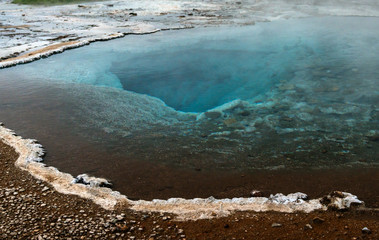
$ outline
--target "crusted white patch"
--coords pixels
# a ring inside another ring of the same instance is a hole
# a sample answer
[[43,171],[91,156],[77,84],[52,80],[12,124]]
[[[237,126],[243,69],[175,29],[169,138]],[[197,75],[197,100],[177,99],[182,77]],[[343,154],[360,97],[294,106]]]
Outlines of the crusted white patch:
[[140,211],[169,212],[168,213],[177,214],[179,219],[185,220],[192,219],[200,219],[225,216],[237,211],[253,211],[260,212],[269,211],[286,212],[288,213],[297,211],[306,212],[310,212],[316,210],[325,210],[326,206],[322,205],[318,199],[306,201],[301,198],[294,196],[307,196],[302,193],[297,193],[295,194],[290,194],[286,196],[282,194],[277,194],[268,198],[262,197],[241,198],[225,199],[216,199],[212,197],[205,199],[199,198],[191,199],[173,198],[166,200],[161,200],[145,201],[141,200],[133,203],[132,209]]
[[59,170],[53,167],[47,167],[45,164],[41,163],[44,151],[41,145],[34,140],[21,138],[20,136],[16,136],[14,132],[4,127],[0,124],[0,140],[13,147],[19,155],[15,165],[28,172],[37,178],[50,183],[57,191],[66,194],[73,194],[85,198],[90,199],[101,206],[106,209],[114,209],[116,204],[129,205],[131,209],[138,211],[151,212],[160,212],[176,214],[179,220],[200,219],[225,216],[237,211],[254,211],[258,212],[269,211],[287,212],[287,213],[299,211],[307,213],[316,210],[325,210],[330,207],[340,209],[345,209],[350,208],[352,204],[364,204],[356,196],[349,193],[341,192],[334,192],[329,195],[319,199],[313,199],[309,200],[307,195],[299,192],[286,195],[280,193],[272,195],[268,198],[264,197],[238,198],[227,199],[203,198],[186,199],[180,198],[171,198],[167,200],[160,200],[144,201],[146,200],[133,201],[118,192],[102,186],[111,184],[106,179],[91,177],[85,174],[80,175],[75,178],[69,174],[60,172]]
[[71,182],[74,183],[78,183],[88,185],[92,187],[110,187],[112,184],[107,180],[103,178],[101,178],[91,177],[86,174],[80,174]]

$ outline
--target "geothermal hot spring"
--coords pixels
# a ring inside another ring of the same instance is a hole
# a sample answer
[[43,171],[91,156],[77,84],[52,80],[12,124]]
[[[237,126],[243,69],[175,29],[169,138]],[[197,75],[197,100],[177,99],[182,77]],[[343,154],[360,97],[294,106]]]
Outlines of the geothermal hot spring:
[[373,192],[378,189],[379,121],[379,19],[366,17],[323,17],[258,23],[253,26],[204,28],[160,32],[148,35],[131,35],[111,41],[95,43],[30,63],[0,70],[0,120],[23,137],[38,139],[47,150],[46,163],[74,175],[84,173],[109,179],[114,183],[114,189],[133,199],[144,199],[178,197],[222,197],[247,196],[253,188],[268,192],[289,192],[302,191],[316,195],[333,190],[344,190],[359,195],[360,191]]

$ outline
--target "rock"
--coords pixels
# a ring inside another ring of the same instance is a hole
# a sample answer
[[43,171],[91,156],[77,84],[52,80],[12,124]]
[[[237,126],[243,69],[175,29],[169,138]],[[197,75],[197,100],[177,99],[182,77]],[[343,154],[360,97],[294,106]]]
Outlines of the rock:
[[222,114],[221,113],[216,111],[211,111],[213,112],[206,112],[204,113],[206,117],[212,119],[216,119],[220,117],[221,117]]
[[252,190],[254,191],[251,191],[250,195],[253,197],[263,197],[263,196],[262,192],[257,190]]
[[293,84],[282,84],[284,85],[280,85],[279,88],[279,89],[284,91],[287,90],[291,90],[295,89],[295,85]]
[[228,127],[238,122],[237,121],[237,120],[233,118],[229,118],[225,120],[224,119],[224,124],[228,126]]
[[273,228],[282,227],[282,224],[278,223],[273,223],[272,226]]
[[344,197],[344,194],[340,191],[333,191],[330,195],[331,197],[335,197],[342,198]]
[[371,230],[366,227],[365,226],[362,230],[362,233],[365,234],[371,234],[372,233]]
[[318,217],[314,217],[316,218],[313,218],[312,222],[316,224],[319,224],[325,222],[325,219]]
[[378,142],[379,140],[379,135],[374,135],[372,136],[367,136],[367,139],[374,142]]
[[121,215],[117,215],[116,218],[118,221],[121,221],[125,218]]
[[239,113],[240,115],[245,117],[250,115],[250,112],[246,110],[243,111]]
[[310,230],[314,228],[310,225],[310,224],[306,224],[304,227],[304,230]]

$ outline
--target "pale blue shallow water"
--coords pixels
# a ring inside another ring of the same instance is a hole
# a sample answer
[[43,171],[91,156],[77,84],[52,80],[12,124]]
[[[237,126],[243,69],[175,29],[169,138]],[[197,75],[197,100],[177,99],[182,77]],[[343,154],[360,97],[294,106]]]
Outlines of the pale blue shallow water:
[[[0,70],[0,120],[23,136],[39,139],[48,150],[47,162],[73,174],[85,172],[110,178],[120,185],[126,181],[124,177],[129,168],[131,159],[188,168],[214,169],[267,169],[351,166],[377,166],[379,151],[378,141],[379,129],[379,19],[355,17],[323,17],[259,23],[253,26],[208,28],[160,32],[152,35],[134,36],[98,43],[72,50],[27,64]],[[237,99],[244,100],[211,114],[199,115],[191,114],[205,112]],[[92,151],[82,151],[88,147]]]

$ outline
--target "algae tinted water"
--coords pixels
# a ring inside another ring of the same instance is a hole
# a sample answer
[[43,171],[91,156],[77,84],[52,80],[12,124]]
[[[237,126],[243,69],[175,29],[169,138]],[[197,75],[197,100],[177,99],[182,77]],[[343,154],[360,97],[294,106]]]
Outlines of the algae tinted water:
[[[145,181],[142,176],[158,177],[157,173],[175,169],[210,171],[231,170],[246,171],[260,169],[335,168],[339,166],[356,166],[375,167],[378,163],[378,107],[379,45],[378,18],[340,18],[334,17],[281,21],[245,27],[227,27],[173,31],[141,36],[131,36],[107,42],[96,43],[28,64],[0,70],[0,119],[22,136],[36,138],[48,149],[47,163],[74,174],[85,173],[111,178],[120,190],[135,179],[132,171],[141,173],[141,185]],[[180,178],[180,173],[164,174],[167,181]],[[150,164],[150,174],[139,163]],[[133,186],[137,189],[142,187],[135,181]],[[179,191],[168,187],[163,191]]]

